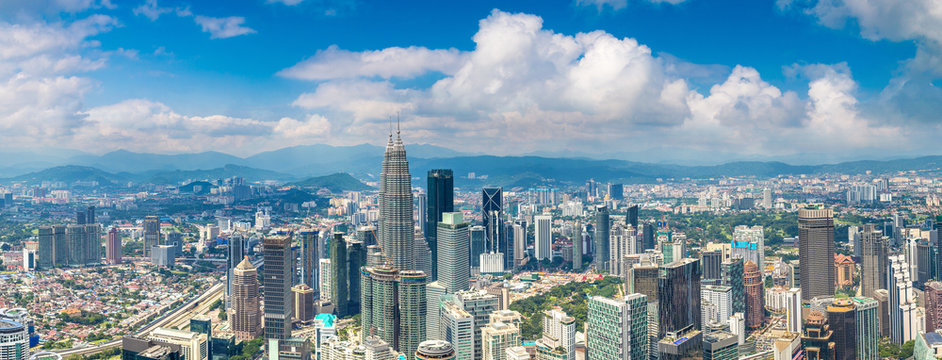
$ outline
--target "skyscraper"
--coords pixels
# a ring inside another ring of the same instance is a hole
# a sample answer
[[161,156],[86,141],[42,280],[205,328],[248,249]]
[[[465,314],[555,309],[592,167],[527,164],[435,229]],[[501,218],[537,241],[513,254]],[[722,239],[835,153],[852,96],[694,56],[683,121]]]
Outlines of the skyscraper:
[[746,309],[746,327],[753,329],[761,327],[764,323],[765,310],[764,305],[764,285],[762,273],[758,267],[753,261],[749,260],[744,264],[744,274],[743,283],[745,288],[746,302],[745,311]]
[[264,333],[266,340],[284,340],[291,337],[292,298],[290,293],[292,275],[295,269],[291,247],[292,239],[290,235],[269,235],[262,242],[264,262],[263,273],[263,291],[265,303],[264,322]]
[[647,318],[648,300],[645,295],[635,293],[620,299],[612,299],[593,295],[588,301],[587,308],[586,360],[595,360],[647,359],[649,355],[649,339]]
[[504,251],[499,246],[500,226],[503,206],[502,197],[502,188],[498,187],[486,187],[482,189],[482,222],[485,229],[485,253],[500,252]]
[[527,222],[523,219],[514,220],[513,228],[514,250],[514,268],[518,267],[522,265],[524,260],[527,256]]
[[230,325],[237,339],[244,341],[255,339],[261,334],[261,313],[259,303],[259,286],[256,268],[249,262],[248,257],[244,257],[242,261],[233,269],[232,274],[231,306],[229,314]]
[[433,281],[438,280],[437,225],[442,219],[442,214],[446,212],[454,212],[454,186],[453,171],[450,169],[434,169],[428,171],[427,180],[427,189],[428,193],[426,217],[425,237],[432,252],[432,272],[429,277]]
[[889,316],[889,333],[891,339],[898,344],[902,344],[910,340],[914,339],[913,326],[915,319],[916,304],[910,276],[909,265],[906,263],[903,255],[895,255],[888,258],[889,263],[887,276],[888,278],[888,289],[889,299],[887,312]]
[[744,225],[740,225],[735,227],[733,234],[733,239],[731,243],[731,249],[732,257],[740,257],[744,259],[753,261],[760,269],[764,268],[765,249],[764,248],[764,231],[762,226],[757,226],[749,227]]
[[872,298],[866,297],[856,297],[852,299],[855,306],[855,318],[857,334],[855,339],[857,348],[856,359],[861,360],[877,360],[880,358],[878,349],[880,325],[879,326],[878,302]]
[[402,270],[412,270],[416,268],[414,249],[413,197],[411,187],[411,176],[404,146],[398,131],[394,142],[391,133],[388,141],[382,166],[379,195],[380,199],[380,244],[395,268]]
[[350,240],[347,245],[347,262],[345,279],[347,282],[347,303],[345,316],[356,314],[361,307],[361,282],[359,281],[360,269],[366,265],[366,250],[360,240]]
[[583,228],[581,222],[576,221],[573,227],[573,235],[571,240],[573,248],[572,263],[572,269],[577,272],[582,270],[583,261],[582,257],[583,253]]
[[398,291],[399,297],[399,345],[396,349],[403,353],[414,353],[425,338],[426,333],[427,297],[426,291],[427,277],[423,271],[407,270],[399,273],[400,278]]
[[292,291],[294,306],[294,315],[297,320],[304,322],[313,320],[314,316],[315,316],[313,290],[309,285],[302,283],[293,287],[292,286]]
[[233,269],[240,263],[244,256],[244,239],[241,233],[233,233],[228,240],[227,274],[226,296],[227,295],[226,304],[227,310],[231,305],[230,299],[232,293]]
[[485,252],[485,234],[486,230],[483,226],[477,225],[470,228],[470,236],[471,242],[470,260],[471,267],[480,267],[480,255]]
[[925,301],[926,321],[925,332],[932,332],[938,329],[942,329],[942,282],[934,281],[926,283],[924,291]]
[[116,265],[122,263],[122,247],[121,238],[116,227],[112,227],[108,233],[108,238],[106,244],[106,262],[111,265]]
[[472,360],[475,358],[476,348],[475,350],[474,316],[464,309],[454,295],[446,295],[441,302],[441,312],[440,325],[441,333],[440,338],[454,345],[455,357],[456,360]]
[[437,231],[439,262],[438,266],[439,272],[439,282],[446,290],[448,294],[467,289],[469,285],[470,271],[469,259],[470,255],[470,239],[469,224],[463,221],[462,212],[447,212],[442,214],[442,221],[436,224]]
[[632,205],[627,209],[626,218],[626,224],[631,225],[634,229],[638,229],[639,221],[639,205]]
[[701,251],[702,280],[720,280],[722,277],[722,270],[723,254],[721,250],[714,251]]
[[805,358],[811,360],[818,360],[835,359],[834,349],[836,345],[832,339],[833,332],[827,322],[827,319],[824,314],[817,310],[812,310],[806,319],[804,332],[801,339],[802,346],[805,350]]
[[791,288],[786,294],[786,329],[791,333],[800,334],[802,326],[802,308],[800,290],[799,288]]
[[732,313],[746,313],[745,302],[744,267],[743,259],[736,258],[722,264],[722,281],[724,285],[731,287]]
[[811,276],[801,276],[800,283],[803,300],[809,300],[815,297],[832,297],[835,289],[835,268],[833,264],[834,252],[834,231],[832,210],[828,208],[821,208],[808,207],[798,210],[799,250],[799,260],[803,274],[815,274]]
[[552,217],[551,215],[537,215],[533,217],[534,219],[534,232],[535,242],[534,246],[535,250],[535,258],[538,260],[548,259],[552,260],[552,235],[551,231]]
[[862,269],[860,283],[862,296],[874,297],[874,291],[878,289],[885,289],[887,279],[886,275],[888,251],[888,246],[887,239],[883,237],[882,232],[876,229],[873,224],[865,224],[860,235],[862,247],[861,251],[862,257]]
[[[342,234],[336,233],[330,243],[331,271],[331,287],[330,301],[334,304],[336,314],[340,316],[345,316],[349,314],[348,306],[349,302],[348,275],[348,256],[346,243]],[[267,260],[265,268],[267,269]],[[267,311],[267,302],[266,304],[266,313]]]
[[607,271],[609,268],[608,263],[610,255],[609,247],[610,245],[610,220],[609,211],[606,206],[598,206],[596,213],[595,244],[595,250],[594,257],[597,271]]
[[416,217],[417,226],[422,236],[424,237],[426,230],[427,223],[427,219],[428,203],[427,205],[428,198],[426,193],[418,192],[414,194],[415,201]]
[[851,360],[857,358],[857,335],[855,307],[853,302],[848,299],[838,299],[833,301],[831,305],[827,306],[828,322],[833,332],[833,340],[835,344],[835,360]]
[[659,270],[658,283],[659,315],[659,337],[663,337],[669,332],[677,332],[689,327],[700,330],[701,314],[701,304],[700,273],[699,260],[695,259],[686,258],[669,264],[662,265]]
[[[301,276],[300,283],[307,284],[311,289],[316,289],[318,284],[317,277],[317,271],[319,258],[317,249],[318,231],[314,229],[304,229],[299,231],[300,241]],[[362,242],[366,239],[360,239]]]
[[148,216],[144,218],[143,229],[143,245],[144,257],[150,258],[151,247],[159,245],[160,229],[160,219],[155,216]]

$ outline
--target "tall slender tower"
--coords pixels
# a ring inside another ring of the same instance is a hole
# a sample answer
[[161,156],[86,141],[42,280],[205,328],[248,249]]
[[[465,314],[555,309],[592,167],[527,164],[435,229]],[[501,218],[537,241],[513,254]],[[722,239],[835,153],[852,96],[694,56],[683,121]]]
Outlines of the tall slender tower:
[[276,339],[283,340],[291,337],[291,320],[293,307],[290,289],[292,276],[295,268],[292,253],[291,245],[292,241],[290,235],[273,235],[265,238],[263,244],[263,256],[264,260],[263,275],[263,291],[265,303],[264,322],[264,333],[266,340]]
[[582,247],[583,243],[583,228],[581,222],[578,221],[577,220],[573,226],[572,247],[572,269],[575,271],[581,271],[583,263],[582,257],[583,253]]
[[610,214],[608,208],[605,206],[598,206],[596,214],[595,251],[594,256],[597,271],[609,270],[608,262],[610,255],[609,249],[610,243]]
[[806,301],[816,297],[833,297],[835,288],[835,268],[833,264],[834,252],[834,230],[832,209],[826,208],[817,208],[809,207],[798,210],[799,250],[799,262],[801,266],[801,273],[811,276],[800,276],[800,283],[802,300]]
[[439,283],[450,293],[465,290],[469,287],[470,269],[469,259],[470,247],[470,239],[469,224],[463,220],[462,213],[458,212],[449,212],[442,215],[442,221],[437,224],[437,234],[439,241]]
[[330,300],[335,306],[336,315],[345,316],[348,314],[349,297],[348,282],[347,277],[349,273],[348,268],[348,256],[346,243],[343,237],[343,234],[337,233],[331,241],[330,245],[331,271],[331,289]]
[[301,253],[301,278],[300,282],[307,285],[313,289],[317,289],[317,271],[319,258],[317,249],[318,231],[314,229],[304,229],[299,232],[301,245],[300,249]]
[[227,277],[226,292],[226,307],[227,309],[231,307],[231,300],[233,277],[233,269],[241,262],[245,255],[244,248],[244,239],[241,233],[233,233],[230,237],[228,241]]
[[144,218],[143,233],[143,249],[145,258],[149,258],[152,247],[159,245],[160,229],[160,219],[155,216],[148,216]]
[[242,340],[251,340],[256,338],[261,332],[261,313],[259,303],[259,284],[256,268],[248,261],[248,257],[244,257],[242,261],[232,270],[232,297],[231,302],[232,304],[229,316],[230,322],[230,326],[234,332],[237,339]]
[[745,321],[748,328],[758,328],[765,322],[764,315],[764,287],[762,279],[762,273],[757,264],[751,260],[747,260],[744,266],[744,275],[743,282],[745,287],[746,299],[746,317]]
[[861,293],[867,297],[874,297],[875,290],[880,289],[886,289],[886,274],[888,254],[888,241],[883,236],[882,232],[876,229],[873,224],[865,224],[861,236],[862,249],[861,250],[862,258]]
[[106,243],[106,262],[111,265],[122,264],[122,245],[120,235],[116,227],[112,227],[108,233],[108,239]]
[[411,177],[405,149],[397,128],[395,143],[391,133],[386,149],[382,167],[380,191],[380,243],[395,268],[401,270],[416,270],[416,263],[414,253],[413,195],[411,189]]
[[454,182],[453,171],[450,169],[434,169],[428,171],[427,184],[428,195],[426,216],[425,237],[432,254],[432,271],[430,278],[433,282],[438,279],[437,225],[442,219],[442,214],[446,212],[454,212]]

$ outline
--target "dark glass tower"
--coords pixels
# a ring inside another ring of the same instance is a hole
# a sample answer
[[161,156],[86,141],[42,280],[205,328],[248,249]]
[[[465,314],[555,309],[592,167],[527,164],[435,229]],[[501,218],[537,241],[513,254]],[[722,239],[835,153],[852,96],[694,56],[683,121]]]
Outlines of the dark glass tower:
[[503,250],[499,248],[499,239],[501,230],[502,196],[502,188],[498,187],[485,187],[482,191],[482,220],[485,231],[485,252],[499,252]]
[[638,205],[634,205],[628,208],[626,216],[626,220],[627,224],[632,225],[636,229],[638,229],[639,219],[639,209]]
[[265,308],[264,315],[264,335],[266,339],[274,339],[283,340],[291,337],[292,299],[290,289],[290,281],[295,268],[293,262],[291,243],[292,239],[290,235],[273,235],[265,238],[262,245],[264,262],[263,269],[263,283],[262,281]]
[[595,250],[594,257],[596,265],[596,271],[608,271],[609,269],[608,262],[609,264],[610,234],[610,216],[608,208],[605,206],[598,206],[596,214],[595,243]]
[[799,261],[802,274],[812,274],[812,276],[800,276],[801,297],[803,301],[818,297],[833,297],[835,288],[834,243],[834,230],[832,210],[827,208],[808,208],[798,210],[799,250]]
[[316,292],[318,287],[317,273],[319,262],[317,247],[318,237],[318,231],[313,229],[304,229],[299,232],[300,238],[301,278],[300,283],[306,284]]
[[356,313],[361,308],[361,285],[359,279],[361,267],[366,266],[366,249],[362,242],[358,241],[350,241],[347,247],[347,270],[348,290],[347,303],[348,316]]
[[659,268],[658,282],[659,316],[659,337],[663,338],[668,332],[676,332],[691,326],[695,329],[700,329],[701,317],[700,271],[699,260],[686,258],[679,261],[664,265]]
[[438,272],[437,265],[438,261],[437,244],[437,224],[442,221],[442,213],[454,211],[454,182],[453,171],[450,169],[434,169],[428,171],[427,182],[427,207],[426,216],[425,237],[432,254],[432,266],[431,281],[436,281],[438,278]]
[[342,234],[334,234],[334,238],[330,240],[331,278],[331,293],[330,300],[335,306],[336,314],[342,317],[348,315],[349,294],[347,277],[348,275],[348,256],[346,244]]

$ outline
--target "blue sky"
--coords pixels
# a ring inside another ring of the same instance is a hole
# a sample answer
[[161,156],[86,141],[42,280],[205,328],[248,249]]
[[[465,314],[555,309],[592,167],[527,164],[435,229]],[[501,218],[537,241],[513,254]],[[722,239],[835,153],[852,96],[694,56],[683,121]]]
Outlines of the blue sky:
[[788,0],[766,1],[696,0],[611,0],[468,2],[415,1],[403,2],[285,0],[187,1],[156,0],[15,0],[0,4],[0,49],[0,92],[0,148],[63,147],[98,153],[118,149],[147,152],[173,153],[213,150],[242,155],[293,145],[383,143],[388,117],[401,112],[407,141],[440,145],[468,152],[502,154],[551,153],[592,154],[630,158],[723,160],[753,158],[794,158],[811,154],[838,159],[932,154],[940,132],[942,57],[942,6],[930,0],[912,0],[901,6],[890,0]]

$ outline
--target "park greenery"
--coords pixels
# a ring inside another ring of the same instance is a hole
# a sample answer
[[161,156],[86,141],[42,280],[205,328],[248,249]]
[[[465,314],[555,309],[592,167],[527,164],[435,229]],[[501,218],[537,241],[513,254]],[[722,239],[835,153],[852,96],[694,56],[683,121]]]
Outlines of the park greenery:
[[524,339],[531,340],[539,338],[542,331],[543,311],[550,309],[554,306],[558,306],[570,316],[574,318],[577,330],[583,328],[587,315],[587,300],[591,296],[611,297],[619,293],[619,288],[622,283],[622,279],[615,277],[606,277],[596,282],[573,282],[555,287],[545,293],[516,301],[510,304],[510,309],[518,312],[522,315],[521,334]]
[[91,325],[98,325],[102,323],[107,319],[104,315],[90,312],[83,310],[79,314],[75,315],[70,315],[64,312],[59,314],[58,317],[65,322],[69,322],[88,326]]
[[245,341],[241,343],[241,349],[240,353],[229,358],[231,360],[250,360],[255,358],[255,354],[260,351],[264,343],[264,338],[258,338],[249,341]]
[[880,358],[885,359],[907,359],[913,356],[915,342],[912,340],[908,341],[901,346],[888,338],[885,338],[880,341],[878,348]]

